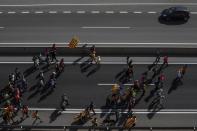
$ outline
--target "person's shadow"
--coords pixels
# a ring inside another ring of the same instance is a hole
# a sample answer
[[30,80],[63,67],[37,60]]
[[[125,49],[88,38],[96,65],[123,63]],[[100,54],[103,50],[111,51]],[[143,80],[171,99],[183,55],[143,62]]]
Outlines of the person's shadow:
[[51,123],[57,119],[57,116],[58,118],[61,114],[61,111],[60,110],[56,108],[57,109],[53,111],[50,116],[50,120],[49,123]]
[[160,98],[159,97],[155,97],[151,103],[150,104],[148,108],[148,111],[151,112],[147,114],[148,119],[152,119],[156,113],[160,111],[160,110],[164,108],[160,107],[159,106],[159,102]]
[[170,93],[178,88],[178,86],[182,85],[183,83],[176,78],[172,81],[172,82],[171,86],[168,91],[168,94],[170,94]]

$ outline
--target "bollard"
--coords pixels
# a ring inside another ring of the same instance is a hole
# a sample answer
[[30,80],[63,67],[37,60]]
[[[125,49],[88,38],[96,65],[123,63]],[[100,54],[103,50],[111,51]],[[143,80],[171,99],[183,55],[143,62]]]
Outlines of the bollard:
[[150,131],[152,131],[152,127],[150,127]]
[[22,129],[23,127],[24,126],[19,127]]
[[194,131],[196,131],[195,125],[194,128],[193,127]]

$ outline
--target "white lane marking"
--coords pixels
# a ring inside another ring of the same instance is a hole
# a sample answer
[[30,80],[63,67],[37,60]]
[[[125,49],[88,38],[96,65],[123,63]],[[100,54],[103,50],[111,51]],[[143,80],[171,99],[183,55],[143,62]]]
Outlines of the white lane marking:
[[31,13],[28,11],[23,11],[20,13],[25,14]]
[[[163,109],[157,112],[158,111],[150,111],[146,109],[132,109],[134,114],[147,114],[151,113],[162,114],[197,114],[197,110],[195,109]],[[65,113],[71,114],[75,113],[80,113],[80,112],[85,110],[83,109],[73,109],[67,108],[66,110],[61,113]],[[96,113],[100,114],[101,113],[111,113],[112,111],[112,113],[116,110],[112,109],[94,109]],[[29,108],[30,111],[36,111],[34,110],[43,111],[53,111],[58,109],[54,108]],[[127,108],[125,111],[120,111],[120,113],[128,113],[127,110],[128,112]],[[1,110],[4,108],[0,108]]]
[[77,11],[78,14],[84,14],[86,12],[84,11]]
[[[178,43],[117,43],[113,42],[115,43],[78,43],[81,45],[87,44],[90,45],[107,45],[105,44],[114,45],[122,45],[120,44],[127,45],[169,45],[167,46],[172,45],[177,45],[175,46],[180,45],[190,45],[194,46],[197,45],[197,43],[180,43],[182,42]],[[1,46],[1,44],[10,45],[25,45],[29,44],[38,45],[51,45],[52,47],[52,44],[55,44],[53,43],[0,43]],[[55,43],[57,45],[63,45],[70,44],[66,42],[64,43]]]
[[[0,64],[33,64],[33,62],[31,61],[0,61]],[[193,62],[195,63],[182,62],[178,62],[170,63],[170,62],[167,64],[172,65],[182,65],[186,64],[191,65],[197,65],[197,63]],[[105,62],[101,62],[101,64],[113,64],[117,65],[117,64],[121,65],[125,65],[127,63],[125,62],[111,62],[103,61]],[[134,65],[146,65],[151,64],[154,62],[133,62]],[[85,62],[78,62],[68,61],[63,62],[66,64],[75,64],[73,63],[77,64],[81,64]]]
[[150,11],[146,13],[152,14],[156,14],[158,12],[153,11]]
[[[115,83],[114,84],[112,83],[99,83],[96,85],[101,86],[113,86]],[[129,84],[122,84],[126,86],[131,86],[135,84],[131,83]],[[156,84],[149,84],[147,85],[153,86]]]
[[1,15],[3,12],[0,12]]
[[56,11],[49,11],[50,14],[54,14],[58,12]]
[[124,14],[128,13],[128,11],[119,11],[119,13]]
[[100,11],[91,11],[92,14],[96,14],[100,13]]
[[42,11],[35,11],[36,14],[41,14],[45,12]]
[[6,27],[0,27],[0,29],[4,29]]
[[137,14],[141,14],[143,12],[139,11],[134,11],[133,13]]
[[[197,47],[197,43],[79,43],[79,46],[77,47],[83,47],[81,46],[87,45],[87,47],[92,47],[90,46],[94,45],[98,47],[113,47],[118,48],[122,47],[126,47],[130,48],[133,47],[137,48],[135,47],[157,48],[185,48],[191,49],[189,48],[195,48]],[[52,47],[50,46],[54,43],[0,43],[0,47]],[[68,47],[68,44],[70,44],[66,42],[64,43],[56,43],[57,47]]]
[[72,13],[70,12],[72,11],[63,11],[63,13],[68,14]]
[[73,4],[75,3],[71,4],[73,3],[69,4],[62,4],[64,3],[60,4],[22,4],[18,5],[20,4],[16,5],[18,4],[12,5],[7,5],[9,4],[5,5],[7,4],[3,5],[0,5],[0,7],[9,6],[7,7],[11,6],[15,7],[16,6],[89,6],[87,5],[94,6],[98,6],[107,5],[111,6],[118,5],[126,5],[124,6],[129,5],[151,5],[149,6],[154,5],[179,5],[190,6],[197,5],[197,3],[191,3],[193,2],[187,3],[181,3],[175,2],[177,3],[173,2],[175,3],[169,2],[170,3],[165,2],[167,3],[161,2],[163,3],[158,3],[154,2],[156,3],[95,3],[83,4],[79,3]]
[[9,11],[8,14],[15,14],[17,12],[13,11]]
[[189,12],[192,14],[197,14],[197,12]]
[[130,29],[130,27],[93,27],[92,27],[85,26],[80,28],[84,29]]
[[113,11],[105,11],[106,14],[113,14],[115,12]]

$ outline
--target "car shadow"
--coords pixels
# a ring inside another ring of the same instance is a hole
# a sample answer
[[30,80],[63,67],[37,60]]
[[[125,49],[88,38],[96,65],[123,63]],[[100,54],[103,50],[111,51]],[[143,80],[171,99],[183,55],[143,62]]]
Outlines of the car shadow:
[[159,16],[158,21],[159,23],[167,25],[181,25],[187,23],[187,21],[181,20],[174,20],[168,21],[161,18],[163,17]]

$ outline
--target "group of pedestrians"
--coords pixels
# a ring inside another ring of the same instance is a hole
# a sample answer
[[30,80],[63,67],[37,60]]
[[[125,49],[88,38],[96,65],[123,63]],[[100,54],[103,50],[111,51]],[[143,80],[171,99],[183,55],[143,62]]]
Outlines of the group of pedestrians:
[[[149,86],[154,86],[154,94],[152,94],[154,98],[152,103],[150,104],[155,104],[156,108],[164,108],[165,95],[164,90],[164,85],[166,78],[165,74],[164,73],[165,69],[169,66],[169,60],[168,56],[163,56],[162,58],[159,52],[158,52],[155,59],[152,64],[148,65],[147,69],[148,70],[143,73],[142,73],[140,78],[139,80],[134,77],[134,75],[135,69],[133,64],[133,60],[129,57],[126,58],[126,64],[127,66],[123,73],[123,77],[120,77],[118,85],[120,85],[119,88],[120,93],[115,93],[115,95],[112,91],[111,100],[112,104],[111,106],[112,108],[114,104],[117,104],[119,100],[127,101],[122,103],[124,108],[126,103],[126,107],[128,110],[128,112],[132,112],[132,110],[138,102],[136,97],[142,92],[139,100],[144,96],[146,91]],[[187,65],[183,65],[182,67],[178,69],[177,73],[176,80],[178,83],[182,83],[182,80],[184,76],[188,66]],[[131,93],[130,94],[132,95],[126,95],[130,97],[126,97],[125,98],[125,94],[129,94],[129,93],[125,91],[121,94],[121,90],[124,90],[122,86],[123,85],[127,83],[132,83],[130,87],[129,88]],[[127,80],[123,82],[123,78]],[[121,95],[117,97],[116,94]],[[113,101],[115,100],[116,102]]]
[[[22,120],[29,117],[29,112],[28,105],[23,104],[23,97],[22,99],[23,94],[27,91],[30,86],[25,78],[29,75],[25,74],[28,72],[21,72],[17,66],[14,71],[8,75],[8,84],[1,92],[1,104],[4,104],[2,114],[4,122],[8,124],[15,123],[17,122],[14,119],[17,115],[20,110],[21,114],[21,120]],[[39,70],[39,74],[37,75],[38,81],[37,86],[39,90],[45,90],[45,87],[49,88],[53,90],[56,86],[57,80],[58,75],[64,71],[64,67],[65,67],[63,58],[59,60],[56,58],[57,50],[56,46],[54,43],[51,48],[46,48],[45,51],[45,56],[44,56],[40,53],[41,54],[37,56],[33,56],[32,60],[33,62],[33,70]],[[48,70],[50,65],[55,64],[54,70],[51,74],[48,81],[46,79],[43,69],[41,66],[43,63],[47,68]],[[32,113],[32,118],[35,118],[36,122],[38,120],[42,121],[41,120],[38,114],[38,111],[36,111]]]
[[[52,90],[56,88],[57,81],[57,77],[63,72],[64,72],[64,66],[65,68],[64,60],[62,57],[59,61],[56,56],[57,52],[57,48],[55,44],[54,43],[50,49],[46,48],[45,51],[45,56],[40,55],[38,58],[38,56],[34,56],[32,60],[33,60],[34,64],[34,68],[39,70],[38,81],[38,85],[39,89],[43,90],[46,88],[44,87],[49,88]],[[43,64],[45,64],[45,66],[43,66],[49,70],[50,65],[55,64],[55,69],[51,74],[48,81],[47,79],[46,81],[44,74],[44,72],[41,67],[39,66]]]

